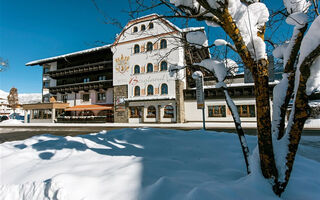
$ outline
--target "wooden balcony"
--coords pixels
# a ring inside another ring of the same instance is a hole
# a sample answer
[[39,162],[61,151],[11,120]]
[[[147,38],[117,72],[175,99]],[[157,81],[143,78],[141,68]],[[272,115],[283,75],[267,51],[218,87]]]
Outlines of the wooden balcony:
[[92,90],[107,89],[112,87],[112,80],[104,80],[100,81],[95,81],[84,83],[80,83],[61,85],[49,88],[50,93],[54,94],[59,93],[70,93],[75,92]]
[[104,61],[100,62],[89,64],[82,65],[71,67],[66,68],[48,72],[47,74],[52,78],[54,79],[68,76],[73,75],[81,74],[84,73],[100,71],[104,70],[108,70],[108,69],[112,71],[112,61]]

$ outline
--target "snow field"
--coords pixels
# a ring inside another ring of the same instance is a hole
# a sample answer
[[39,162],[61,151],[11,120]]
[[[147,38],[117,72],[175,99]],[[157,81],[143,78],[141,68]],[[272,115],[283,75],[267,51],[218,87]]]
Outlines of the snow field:
[[[126,129],[107,131],[74,137],[65,137],[49,135],[36,136],[22,141],[7,142],[0,144],[0,181],[0,199],[6,200],[19,199],[57,199],[61,200],[70,199],[151,199],[155,200],[174,199],[279,199],[272,191],[269,183],[261,177],[259,168],[257,150],[251,155],[252,174],[247,176],[243,158],[237,135],[233,134],[204,131],[184,131],[144,128],[137,129]],[[298,155],[288,187],[282,198],[287,199],[317,199],[320,195],[319,162]],[[247,136],[248,143],[252,153],[256,143],[256,136]]]

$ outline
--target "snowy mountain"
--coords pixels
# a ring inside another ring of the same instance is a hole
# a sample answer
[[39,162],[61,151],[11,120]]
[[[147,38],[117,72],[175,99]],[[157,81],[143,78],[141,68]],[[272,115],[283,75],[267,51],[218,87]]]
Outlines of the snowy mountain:
[[[19,94],[18,92],[19,103],[21,104],[36,103],[41,102],[42,96],[42,94],[40,93],[27,93]],[[7,97],[9,94],[9,93],[2,90],[0,90],[0,98],[7,99]]]

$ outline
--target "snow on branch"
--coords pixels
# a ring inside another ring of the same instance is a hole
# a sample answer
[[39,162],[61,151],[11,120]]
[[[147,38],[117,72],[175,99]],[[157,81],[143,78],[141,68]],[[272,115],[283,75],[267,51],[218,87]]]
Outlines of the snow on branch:
[[307,12],[308,9],[311,4],[309,1],[303,0],[283,0],[283,2],[289,14],[291,14],[297,12]]
[[186,34],[186,39],[190,46],[195,46],[197,48],[207,47],[208,46],[208,42],[205,32],[201,31],[191,31]]

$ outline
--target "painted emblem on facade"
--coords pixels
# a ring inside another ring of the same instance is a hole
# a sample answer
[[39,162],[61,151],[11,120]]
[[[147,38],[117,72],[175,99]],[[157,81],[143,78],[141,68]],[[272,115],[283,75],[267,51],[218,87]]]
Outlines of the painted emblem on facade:
[[117,63],[116,70],[116,71],[121,73],[122,74],[126,72],[127,70],[128,72],[129,66],[128,64],[129,56],[123,56],[123,55],[122,53],[120,57],[115,59],[116,63]]
[[140,81],[136,78],[138,77],[131,77],[129,81],[129,84],[133,86],[134,86]]

